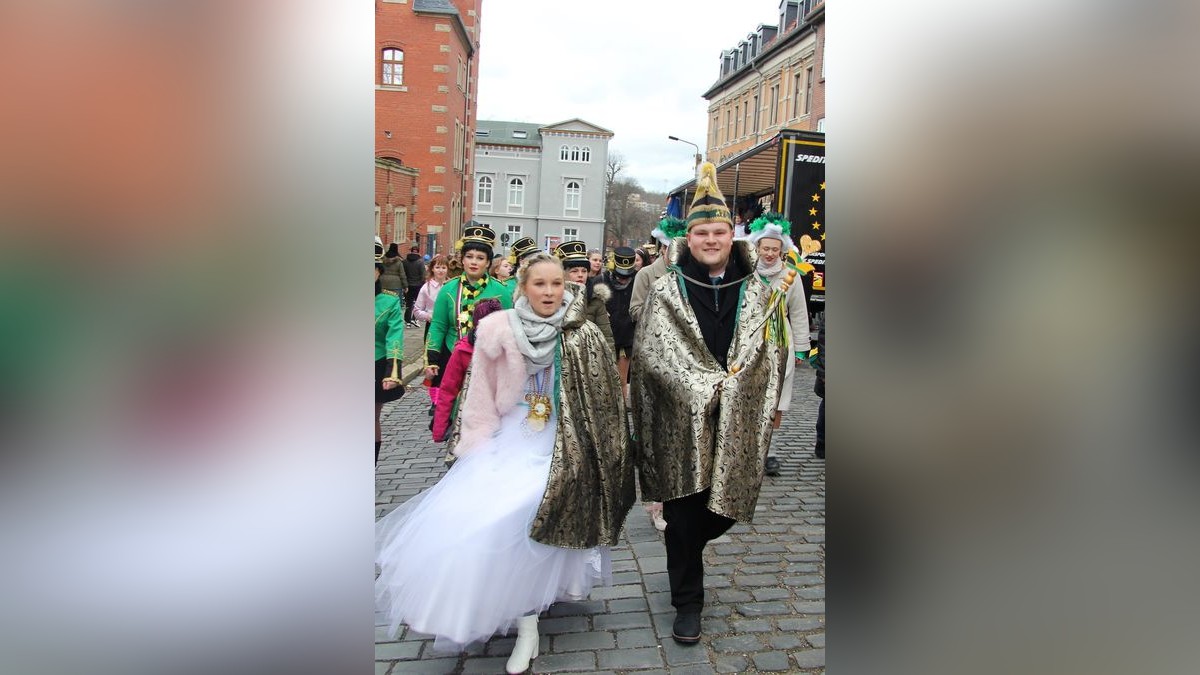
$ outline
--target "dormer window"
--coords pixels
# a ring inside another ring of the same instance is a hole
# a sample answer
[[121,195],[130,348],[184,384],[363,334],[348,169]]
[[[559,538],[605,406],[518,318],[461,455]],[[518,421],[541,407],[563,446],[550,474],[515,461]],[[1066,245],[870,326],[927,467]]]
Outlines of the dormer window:
[[514,130],[511,137],[519,139],[524,139],[528,138],[528,133],[524,130]]

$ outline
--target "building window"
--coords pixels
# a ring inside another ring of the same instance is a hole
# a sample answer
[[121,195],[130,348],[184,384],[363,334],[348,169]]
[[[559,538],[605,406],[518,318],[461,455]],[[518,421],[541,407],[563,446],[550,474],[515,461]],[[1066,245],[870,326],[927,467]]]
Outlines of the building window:
[[753,99],[753,132],[757,134],[759,130],[760,119],[759,108],[759,96],[755,95]]
[[479,177],[477,183],[477,203],[481,208],[487,206],[490,210],[493,200],[493,179],[485,175]]
[[403,62],[404,54],[402,50],[396,49],[384,49],[382,61],[382,85],[390,85],[399,86],[403,84]]
[[453,169],[461,171],[464,167],[465,141],[465,128],[463,124],[456,119],[455,124],[455,131],[452,164]]
[[586,163],[591,161],[591,149],[585,146],[569,146],[563,145],[560,149],[560,161],[579,162]]
[[522,226],[519,224],[507,224],[504,235],[507,239],[507,242],[501,242],[506,246],[510,246],[522,237]]
[[743,126],[743,132],[748,135],[751,131],[751,116],[750,103],[748,98],[744,104],[745,122]]
[[740,105],[735,105],[734,112],[734,128],[735,138],[739,138],[742,136],[741,121],[741,113]]
[[726,113],[727,127],[727,134],[726,141],[731,143],[734,139],[734,119],[735,112],[731,109],[727,109]]
[[717,140],[719,125],[718,115],[714,114],[711,122],[710,139],[709,146],[714,148],[717,144]]
[[522,139],[528,138],[527,131],[523,130],[515,130],[511,132],[513,138]]
[[579,239],[579,232],[578,228],[569,228],[565,227],[563,230],[563,241],[575,241]]
[[457,72],[456,83],[460,91],[464,90],[466,83],[466,68],[463,59],[459,56],[458,63],[458,68]]
[[392,242],[403,242],[408,240],[407,231],[407,207],[395,207],[394,214],[392,234]]
[[778,116],[779,94],[780,85],[777,83],[772,86],[770,92],[770,104],[771,106],[769,114],[769,126],[775,126],[778,122]]
[[381,209],[377,204],[375,207],[375,236],[381,236]]
[[566,182],[565,190],[564,209],[568,212],[573,212],[577,216],[581,207],[581,182],[574,180]]
[[811,66],[806,69],[806,78],[803,114],[807,114],[811,112],[811,101],[813,86],[813,69]]
[[509,180],[508,203],[508,211],[519,213],[523,211],[524,193],[524,181],[520,178],[513,177]]
[[792,98],[792,118],[799,117],[800,112],[801,94],[801,78],[802,76],[800,72],[796,72],[793,76]]

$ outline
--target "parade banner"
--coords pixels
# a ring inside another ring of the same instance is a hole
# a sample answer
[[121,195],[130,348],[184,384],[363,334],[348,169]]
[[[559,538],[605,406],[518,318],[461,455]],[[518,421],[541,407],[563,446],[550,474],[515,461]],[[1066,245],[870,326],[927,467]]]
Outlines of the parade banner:
[[823,134],[803,134],[793,138],[784,138],[781,147],[779,182],[776,207],[791,222],[791,236],[799,251],[800,259],[814,266],[811,300],[813,311],[822,311],[825,297],[826,222],[824,217],[825,205],[825,143]]

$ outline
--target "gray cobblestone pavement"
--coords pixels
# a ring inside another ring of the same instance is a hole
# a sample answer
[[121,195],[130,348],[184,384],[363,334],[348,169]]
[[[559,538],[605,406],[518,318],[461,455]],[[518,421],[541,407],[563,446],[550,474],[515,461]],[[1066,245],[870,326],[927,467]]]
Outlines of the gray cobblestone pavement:
[[[532,664],[532,673],[582,672],[593,673],[700,675],[715,673],[824,673],[825,622],[824,611],[824,462],[812,455],[818,399],[812,392],[813,371],[803,366],[797,369],[792,407],[773,437],[772,448],[783,464],[782,475],[765,479],[753,523],[740,523],[706,548],[706,602],[700,644],[680,647],[670,636],[674,612],[671,606],[662,539],[642,507],[636,505],[627,519],[620,546],[613,549],[613,586],[596,589],[587,601],[556,603],[540,618],[540,655]],[[402,399],[384,408],[384,446],[377,472],[376,512],[381,516],[435,482],[444,474],[442,445],[430,441],[427,395],[421,387],[412,386]],[[411,673],[502,673],[515,636],[497,637],[464,653],[450,656],[431,653],[432,639],[404,628],[398,636],[388,636],[384,627],[376,626],[376,675],[405,675]]]

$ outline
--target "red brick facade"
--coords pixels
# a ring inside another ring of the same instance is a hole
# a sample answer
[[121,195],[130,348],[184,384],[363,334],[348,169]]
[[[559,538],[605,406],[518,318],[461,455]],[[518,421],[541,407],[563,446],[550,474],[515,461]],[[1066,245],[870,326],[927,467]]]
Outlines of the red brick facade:
[[[422,253],[429,253],[429,235],[434,235],[436,252],[446,252],[458,236],[463,223],[472,217],[473,156],[476,110],[481,0],[375,0],[376,20],[375,82],[376,86],[375,158],[390,161],[376,164],[376,205],[379,209],[379,234],[387,244],[401,230],[402,252],[415,241]],[[402,228],[395,220],[397,206],[406,209],[408,222]],[[404,57],[385,61],[385,50],[399,50]],[[457,16],[437,7],[451,4],[457,9]],[[390,163],[394,161],[406,170],[399,171]],[[402,62],[402,73],[395,65]],[[402,188],[410,180],[407,192]]]
[[419,176],[416,169],[399,165],[389,159],[377,158],[375,168],[376,224],[376,232],[382,239],[385,245],[395,242],[399,243],[401,252],[406,254],[413,241],[413,227]]

